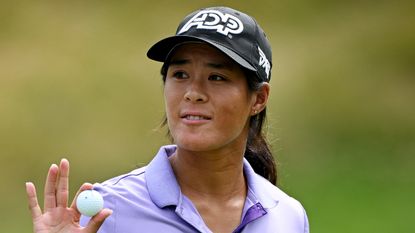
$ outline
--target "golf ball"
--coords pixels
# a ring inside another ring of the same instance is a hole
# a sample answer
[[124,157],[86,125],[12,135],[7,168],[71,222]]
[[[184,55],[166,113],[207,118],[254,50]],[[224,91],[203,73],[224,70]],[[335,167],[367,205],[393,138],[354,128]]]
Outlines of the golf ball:
[[83,215],[91,217],[97,214],[103,207],[104,202],[102,197],[100,193],[94,190],[83,190],[78,196],[76,202],[77,207],[80,213]]

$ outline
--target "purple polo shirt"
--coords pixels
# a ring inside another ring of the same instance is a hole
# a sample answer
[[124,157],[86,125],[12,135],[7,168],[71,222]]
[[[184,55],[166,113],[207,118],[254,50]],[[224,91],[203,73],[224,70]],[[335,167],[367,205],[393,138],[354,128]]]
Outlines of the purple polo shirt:
[[[152,161],[145,167],[140,168],[128,173],[94,185],[94,189],[100,192],[104,196],[105,207],[113,210],[113,214],[106,219],[98,233],[134,233],[138,232],[153,233],[191,233],[195,232],[208,233],[212,232],[206,225],[193,204],[181,191],[174,174],[168,158],[177,149],[174,145],[162,147]],[[248,162],[244,159],[244,172],[248,186],[248,191],[240,224],[232,233],[309,233],[309,228],[307,216],[301,204],[270,183],[260,175],[256,174]],[[90,218],[82,216],[81,225],[85,226]]]

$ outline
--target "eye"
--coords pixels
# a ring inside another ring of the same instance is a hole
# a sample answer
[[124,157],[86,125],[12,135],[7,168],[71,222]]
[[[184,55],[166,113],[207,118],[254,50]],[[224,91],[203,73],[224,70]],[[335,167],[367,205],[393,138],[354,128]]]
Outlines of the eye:
[[227,80],[223,77],[219,75],[210,75],[208,79],[212,81],[224,81]]
[[180,79],[187,79],[189,77],[185,72],[181,71],[175,71],[172,75],[173,78]]

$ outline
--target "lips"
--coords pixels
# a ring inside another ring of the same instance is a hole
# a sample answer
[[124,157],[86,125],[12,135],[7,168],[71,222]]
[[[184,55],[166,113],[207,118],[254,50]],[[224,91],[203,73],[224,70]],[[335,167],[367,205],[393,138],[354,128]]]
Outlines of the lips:
[[186,115],[184,118],[188,120],[209,120],[209,118],[202,116]]
[[209,115],[201,113],[191,112],[185,112],[180,115],[180,116],[183,120],[184,119],[191,121],[210,120],[212,119]]

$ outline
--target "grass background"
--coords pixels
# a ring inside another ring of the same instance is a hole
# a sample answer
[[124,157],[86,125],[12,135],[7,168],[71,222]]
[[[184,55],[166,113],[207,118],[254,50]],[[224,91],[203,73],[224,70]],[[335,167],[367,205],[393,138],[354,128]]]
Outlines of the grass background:
[[278,162],[280,186],[288,193],[300,200],[307,210],[312,232],[326,233],[357,232],[415,232],[413,217],[415,189],[415,18],[413,1],[388,1],[384,0],[348,1],[307,0],[251,1],[44,1],[0,1],[0,176],[1,232],[16,233],[31,232],[31,222],[25,197],[24,182],[33,181],[41,192],[48,167],[65,156],[71,163],[71,196],[83,182],[99,182],[147,163],[166,140],[163,131],[155,131],[163,116],[162,84],[159,73],[160,64],[147,59],[145,53],[150,46],[161,38],[173,34],[178,24],[185,15],[198,8],[215,5],[231,6],[254,16],[267,33],[273,48],[273,68],[271,101],[269,105],[269,134]]

